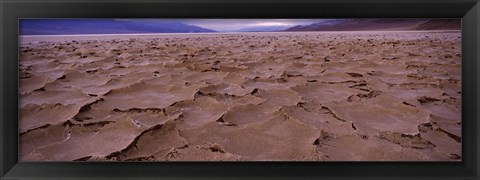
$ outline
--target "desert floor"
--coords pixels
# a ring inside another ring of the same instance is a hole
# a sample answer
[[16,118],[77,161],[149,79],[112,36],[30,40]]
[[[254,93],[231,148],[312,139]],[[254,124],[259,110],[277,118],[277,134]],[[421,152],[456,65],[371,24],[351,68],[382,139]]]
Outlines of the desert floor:
[[461,156],[461,33],[457,31],[421,32],[316,32],[133,35],[29,36],[20,36],[19,87],[19,159],[23,161],[70,161],[74,160],[101,161],[265,161],[460,161]]

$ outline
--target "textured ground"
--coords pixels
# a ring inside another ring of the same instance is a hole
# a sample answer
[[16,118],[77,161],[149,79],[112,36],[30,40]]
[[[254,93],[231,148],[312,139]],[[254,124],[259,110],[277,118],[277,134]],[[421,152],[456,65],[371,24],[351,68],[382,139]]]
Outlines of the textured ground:
[[19,71],[19,112],[19,160],[26,161],[114,160],[119,161],[210,161],[214,160],[234,161],[238,160],[361,161],[396,160],[403,161],[461,161],[461,33],[457,31],[444,32],[346,32],[342,33],[316,32],[219,34],[99,36],[51,36],[21,37]]

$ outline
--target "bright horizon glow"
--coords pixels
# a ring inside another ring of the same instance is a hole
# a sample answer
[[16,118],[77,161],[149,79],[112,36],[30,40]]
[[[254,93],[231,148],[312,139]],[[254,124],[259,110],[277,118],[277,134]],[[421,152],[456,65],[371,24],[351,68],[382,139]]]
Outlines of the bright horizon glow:
[[284,29],[295,26],[300,25],[307,25],[318,22],[324,21],[326,19],[187,19],[183,20],[182,18],[178,20],[186,24],[198,26],[204,28],[210,29],[221,32],[242,31],[246,29],[259,28],[265,28]]
[[252,24],[252,26],[291,26],[291,24],[276,22],[264,22],[260,23]]

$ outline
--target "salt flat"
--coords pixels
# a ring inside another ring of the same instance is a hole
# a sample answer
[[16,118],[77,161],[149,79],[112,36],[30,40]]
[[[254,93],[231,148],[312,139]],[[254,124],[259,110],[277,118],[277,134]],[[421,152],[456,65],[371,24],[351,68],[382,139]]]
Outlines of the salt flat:
[[24,36],[20,36],[19,81],[19,130],[20,134],[19,159],[23,161],[66,161],[79,160],[102,161],[110,160],[125,161],[455,161],[461,160],[461,31],[359,31],[355,32],[293,32],[171,34]]

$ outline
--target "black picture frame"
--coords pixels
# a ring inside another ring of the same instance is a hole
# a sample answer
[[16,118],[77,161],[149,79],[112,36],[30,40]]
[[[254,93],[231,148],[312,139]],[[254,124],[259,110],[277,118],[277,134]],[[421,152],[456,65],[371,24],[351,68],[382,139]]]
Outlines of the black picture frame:
[[[479,112],[480,30],[480,4],[478,0],[296,0],[156,0],[123,0],[0,0],[0,40],[1,44],[0,79],[0,162],[0,179],[109,179],[142,179],[146,178],[163,179],[173,178],[180,179],[355,179],[479,179],[479,152],[480,148],[479,137]],[[380,18],[462,18],[462,152],[463,158],[462,162],[137,162],[18,162],[18,53],[18,18],[25,18]]]

